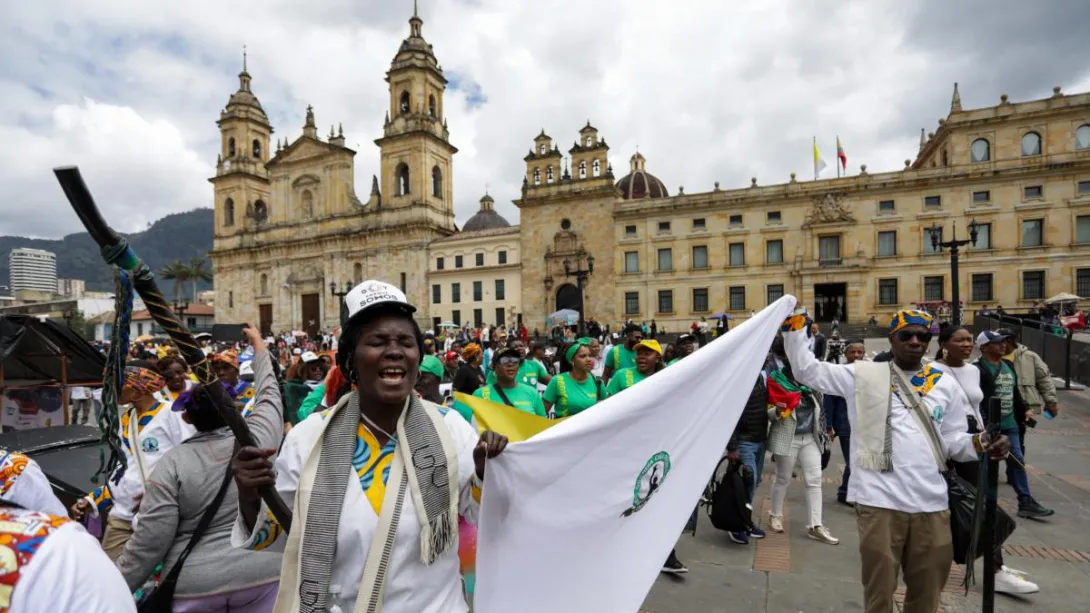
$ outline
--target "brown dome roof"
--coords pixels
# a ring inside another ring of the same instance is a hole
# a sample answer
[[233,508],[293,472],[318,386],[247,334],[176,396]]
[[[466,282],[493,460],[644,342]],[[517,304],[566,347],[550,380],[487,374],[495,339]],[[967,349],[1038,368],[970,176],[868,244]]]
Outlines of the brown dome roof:
[[464,232],[502,228],[510,227],[510,223],[493,208],[494,201],[487,193],[480,201],[481,207],[479,211],[466,222],[462,229]]
[[638,151],[630,159],[630,173],[619,180],[616,184],[624,199],[657,198],[669,197],[669,193],[663,182],[653,175],[645,171],[645,159]]

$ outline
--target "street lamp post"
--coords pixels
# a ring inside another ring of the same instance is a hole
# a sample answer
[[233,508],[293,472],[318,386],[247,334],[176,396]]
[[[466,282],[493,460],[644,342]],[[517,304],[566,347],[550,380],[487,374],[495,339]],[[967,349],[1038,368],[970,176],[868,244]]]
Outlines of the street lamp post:
[[347,312],[347,308],[344,302],[344,297],[350,292],[352,285],[348,280],[343,283],[341,291],[338,291],[336,281],[330,281],[330,288],[331,294],[337,298],[339,309],[339,318],[342,324],[344,323]]
[[[580,253],[573,269],[572,262],[567,258],[563,262],[565,277],[569,278],[575,276],[579,293],[578,317],[578,334],[580,338],[586,335],[585,317],[584,296],[584,290],[587,278],[593,273],[594,265],[594,256]],[[584,269],[584,255],[586,267]]]
[[172,303],[173,309],[178,319],[183,325],[187,325],[184,315],[188,308],[189,302],[183,299],[179,299],[176,297]]
[[974,217],[969,224],[969,239],[956,239],[956,223],[952,228],[952,235],[949,241],[941,241],[941,227],[934,224],[927,229],[933,249],[937,251],[943,248],[948,248],[950,253],[952,288],[952,321],[955,326],[961,324],[961,312],[959,274],[959,251],[961,247],[975,243],[977,239],[979,226]]

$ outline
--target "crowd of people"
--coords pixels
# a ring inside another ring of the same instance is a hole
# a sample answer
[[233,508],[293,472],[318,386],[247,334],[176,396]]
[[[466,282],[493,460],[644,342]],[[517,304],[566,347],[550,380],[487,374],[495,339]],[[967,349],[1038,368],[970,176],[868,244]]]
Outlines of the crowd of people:
[[[481,339],[438,338],[421,330],[403,293],[386,283],[367,281],[349,292],[342,334],[312,347],[291,347],[248,326],[243,344],[209,349],[222,387],[246,420],[257,444],[238,448],[208,388],[195,382],[185,361],[171,351],[149,353],[145,346],[126,368],[119,406],[122,463],[104,483],[65,512],[30,458],[7,453],[0,463],[20,462],[21,469],[1,472],[0,499],[11,525],[34,525],[40,563],[25,554],[8,591],[11,611],[59,610],[50,598],[73,598],[87,611],[132,611],[136,603],[167,602],[168,611],[342,611],[379,598],[388,612],[460,613],[468,610],[459,554],[459,526],[476,523],[486,459],[502,454],[508,439],[490,430],[478,434],[473,413],[443,387],[546,419],[560,419],[581,413],[677,364],[698,350],[700,328],[665,348],[636,323],[627,323],[614,344],[592,335],[571,339],[551,355],[543,342],[530,343],[526,331]],[[725,451],[731,462],[750,468],[754,491],[760,483],[767,454],[775,464],[768,529],[785,532],[784,501],[797,464],[806,490],[806,536],[823,544],[840,543],[823,522],[821,476],[836,438],[846,459],[836,502],[854,507],[859,528],[866,612],[888,613],[903,575],[906,613],[934,612],[954,558],[946,486],[941,472],[950,464],[970,479],[985,455],[1005,459],[1021,517],[1044,518],[1053,513],[1032,499],[1024,466],[1026,429],[1039,409],[1048,417],[1058,411],[1056,396],[1040,379],[1042,363],[1004,331],[973,335],[959,325],[942,328],[937,362],[923,363],[932,334],[932,317],[924,312],[902,311],[890,323],[888,363],[866,359],[862,340],[846,341],[843,364],[828,362],[816,328],[802,312],[789,318],[770,348]],[[1038,591],[1022,572],[1001,564],[996,590],[1021,594]],[[294,513],[290,532],[260,491],[273,488]],[[997,397],[1003,409],[998,432],[990,435],[982,408]],[[100,546],[76,523],[92,518],[105,518]],[[757,524],[728,536],[739,545],[766,535]],[[661,568],[664,573],[685,574],[687,568],[672,550]],[[53,594],[29,594],[26,585],[54,584]],[[974,365],[967,362],[977,346],[983,355]]]

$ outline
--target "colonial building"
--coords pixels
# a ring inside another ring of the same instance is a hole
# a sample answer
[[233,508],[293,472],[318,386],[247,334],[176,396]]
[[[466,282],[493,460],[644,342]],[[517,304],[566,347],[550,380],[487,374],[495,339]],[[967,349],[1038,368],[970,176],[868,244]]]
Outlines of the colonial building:
[[327,138],[320,137],[313,109],[308,107],[301,134],[269,148],[273,127],[251,87],[251,78],[244,65],[236,91],[217,121],[223,138],[214,184],[216,220],[212,258],[218,295],[215,306],[217,322],[258,321],[263,330],[303,329],[312,333],[338,323],[340,309],[331,284],[377,278],[400,287],[414,304],[427,304],[428,244],[455,233],[451,160],[457,150],[450,142],[442,100],[447,82],[431,48],[422,35],[423,20],[413,14],[409,35],[402,43],[387,73],[389,104],[382,137],[376,140],[382,161],[366,202],[357,197],[353,176],[354,151],[346,147],[342,129],[331,129]]
[[963,110],[956,85],[949,113],[932,134],[921,134],[920,150],[897,172],[869,173],[864,164],[856,176],[834,179],[761,186],[755,177],[748,188],[689,194],[681,187],[671,196],[662,181],[647,172],[645,158],[637,152],[630,160],[630,172],[614,184],[604,142],[588,124],[570,153],[571,171],[544,131],[533,142],[520,199],[524,317],[534,326],[558,308],[576,308],[580,295],[561,262],[597,257],[584,296],[587,316],[606,322],[653,319],[675,331],[702,317],[723,311],[741,318],[788,293],[796,295],[820,320],[863,322],[918,302],[952,300],[950,256],[933,245],[930,228],[944,239],[967,237],[975,220],[976,243],[962,249],[959,284],[961,301],[970,309],[987,305],[1025,308],[1060,291],[1090,297],[1090,94],[1065,95],[1057,87],[1050,98],[1014,104],[1004,95],[996,107]]
[[519,226],[512,226],[493,209],[494,199],[487,194],[480,200],[480,210],[468,220],[460,233],[434,241],[429,248],[428,280],[431,286],[428,307],[431,327],[436,330],[441,323],[452,323],[456,325],[511,325],[517,322],[521,311],[521,279]]

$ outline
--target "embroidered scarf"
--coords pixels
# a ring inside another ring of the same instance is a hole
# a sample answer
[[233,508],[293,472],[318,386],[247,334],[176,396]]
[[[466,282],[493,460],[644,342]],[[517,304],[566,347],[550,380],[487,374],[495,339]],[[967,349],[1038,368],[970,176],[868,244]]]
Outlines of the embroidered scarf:
[[[305,517],[299,560],[299,612],[304,613],[323,613],[327,611],[329,590],[337,540],[337,532],[346,492],[345,478],[351,473],[360,417],[359,392],[355,391],[343,398],[331,416],[320,441],[320,453]],[[387,483],[388,488],[399,489],[401,478],[407,478],[421,531],[420,540],[421,560],[429,565],[457,543],[458,463],[455,447],[439,428],[447,428],[437,410],[428,410],[415,396],[410,395],[398,423],[396,453],[400,455],[405,468],[396,479],[399,483]],[[361,585],[360,598],[364,597],[364,589]]]

